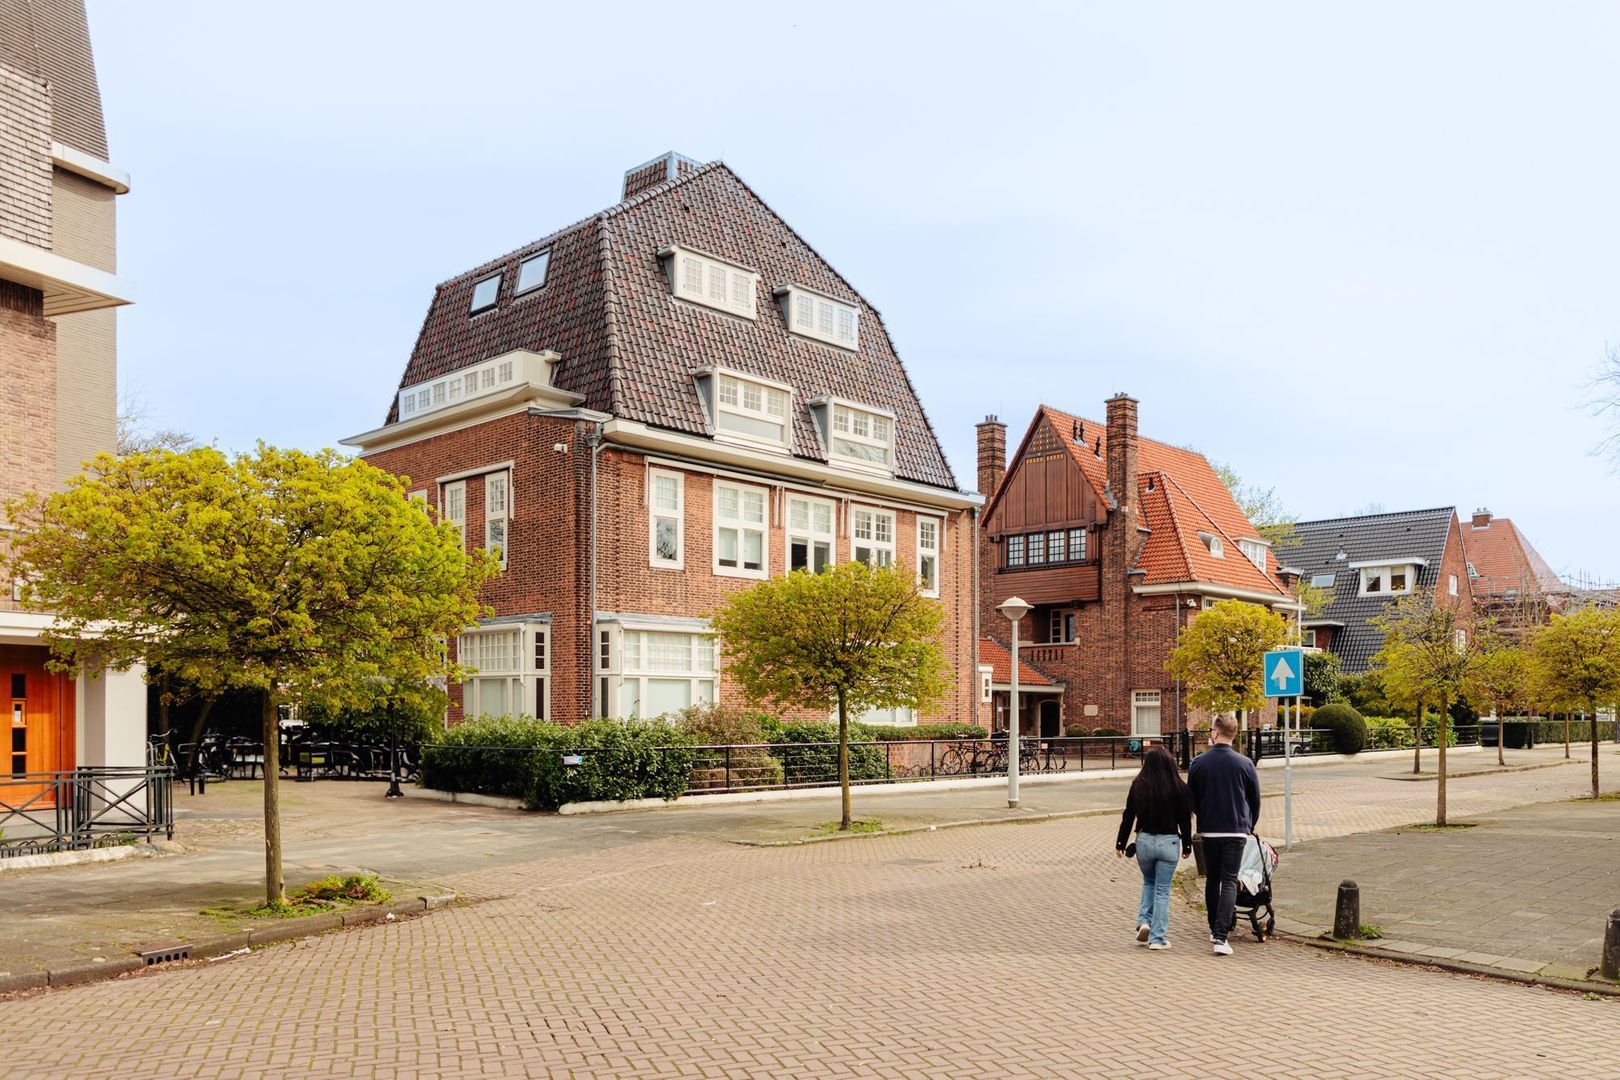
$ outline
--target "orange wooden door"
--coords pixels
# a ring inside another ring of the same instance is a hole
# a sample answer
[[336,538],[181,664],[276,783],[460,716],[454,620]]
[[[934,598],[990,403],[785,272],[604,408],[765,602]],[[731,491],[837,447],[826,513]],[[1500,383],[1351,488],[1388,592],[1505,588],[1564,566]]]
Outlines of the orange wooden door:
[[[0,725],[6,728],[3,767],[6,776],[16,778],[25,774],[64,771],[74,768],[74,706],[73,683],[69,677],[46,670],[47,651],[40,647],[0,646]],[[15,807],[49,788],[49,784],[7,785],[4,801]]]

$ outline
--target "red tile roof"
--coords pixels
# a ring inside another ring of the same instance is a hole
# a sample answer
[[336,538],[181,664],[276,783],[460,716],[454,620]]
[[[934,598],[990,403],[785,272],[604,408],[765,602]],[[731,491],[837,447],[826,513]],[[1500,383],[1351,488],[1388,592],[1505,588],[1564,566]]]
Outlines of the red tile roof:
[[[984,637],[980,639],[979,660],[980,665],[989,664],[992,668],[992,683],[996,685],[1009,685],[1011,680],[1011,658],[1009,650],[992,637]],[[1058,686],[1057,682],[1030,665],[1021,655],[1019,665],[1021,686]]]
[[1492,518],[1483,529],[1464,524],[1462,529],[1467,557],[1475,570],[1474,591],[1478,596],[1502,596],[1510,589],[1520,593],[1562,594],[1571,591],[1508,518]]
[[[440,284],[399,385],[415,385],[512,350],[553,350],[563,355],[554,379],[556,387],[585,395],[585,407],[666,429],[708,437],[710,428],[694,382],[694,368],[717,363],[794,387],[794,455],[826,460],[806,402],[819,395],[835,396],[893,411],[897,476],[955,490],[955,479],[878,311],[726,165],[715,161],[638,192],[614,206]],[[734,317],[674,298],[659,251],[671,245],[686,245],[753,269],[758,273],[757,320]],[[858,351],[847,351],[790,333],[772,289],[793,283],[856,305],[860,326]],[[524,259],[547,249],[551,256],[545,287],[515,297],[516,266]],[[495,308],[469,314],[473,286],[497,272],[503,273]],[[392,404],[386,422],[398,419]]]
[[[1204,454],[1138,436],[1138,488],[1141,498],[1141,522],[1150,532],[1136,568],[1146,572],[1142,584],[1202,582],[1265,593],[1287,595],[1276,575],[1279,563],[1268,550],[1264,572],[1243,554],[1238,541],[1260,537]],[[1034,423],[1045,418],[1102,500],[1107,501],[1107,425],[1041,405]],[[1199,532],[1221,538],[1224,557],[1215,558]],[[1071,436],[1078,423],[1085,437],[1078,441]]]

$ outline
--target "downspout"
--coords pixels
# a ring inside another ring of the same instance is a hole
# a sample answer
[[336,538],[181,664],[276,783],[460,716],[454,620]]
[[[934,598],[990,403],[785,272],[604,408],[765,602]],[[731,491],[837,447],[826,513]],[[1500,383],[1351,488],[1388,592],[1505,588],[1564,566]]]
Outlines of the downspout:
[[969,508],[972,540],[971,593],[971,610],[970,623],[972,638],[971,649],[972,665],[970,683],[970,715],[973,723],[977,725],[980,721],[980,689],[979,652],[980,640],[979,617],[980,592],[979,571],[980,550],[978,514],[977,508]]
[[587,662],[586,669],[589,673],[591,710],[589,720],[601,715],[606,703],[599,700],[600,674],[594,669],[599,655],[595,617],[597,609],[597,513],[598,491],[598,456],[603,446],[603,423],[596,422],[588,439],[590,447],[589,539],[588,543],[589,605],[586,622],[587,630]]

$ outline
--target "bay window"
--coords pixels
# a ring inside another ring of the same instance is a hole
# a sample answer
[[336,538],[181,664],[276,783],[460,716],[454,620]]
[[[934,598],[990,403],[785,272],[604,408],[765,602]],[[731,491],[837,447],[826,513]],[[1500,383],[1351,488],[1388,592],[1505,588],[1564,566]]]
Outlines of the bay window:
[[463,717],[528,715],[544,720],[549,710],[548,626],[542,624],[513,624],[462,633],[457,644],[457,661],[471,670],[462,686]]
[[626,629],[621,634],[621,669],[617,716],[653,717],[715,700],[717,682],[714,639],[705,634]]

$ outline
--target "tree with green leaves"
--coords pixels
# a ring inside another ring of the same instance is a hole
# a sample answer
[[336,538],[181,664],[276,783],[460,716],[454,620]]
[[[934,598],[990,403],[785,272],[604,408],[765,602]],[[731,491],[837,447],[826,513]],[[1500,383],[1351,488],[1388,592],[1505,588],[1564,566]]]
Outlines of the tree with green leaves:
[[[1475,678],[1484,654],[1479,635],[1466,621],[1466,612],[1435,604],[1425,595],[1406,596],[1373,621],[1384,634],[1384,644],[1372,661],[1381,670],[1386,691],[1391,696],[1438,701],[1436,826],[1446,826],[1448,714],[1451,704],[1461,698]],[[1422,719],[1420,706],[1417,742],[1421,745]]]
[[1214,470],[1261,538],[1275,545],[1283,544],[1294,537],[1297,517],[1284,508],[1275,488],[1262,488],[1256,484],[1242,480],[1231,466],[1213,463]]
[[1505,712],[1515,709],[1527,712],[1532,696],[1535,676],[1530,655],[1511,638],[1494,630],[1479,633],[1482,656],[1465,690],[1465,696],[1476,702],[1488,702],[1497,721],[1498,765],[1505,764],[1504,750],[1506,726]]
[[1327,651],[1304,652],[1302,674],[1304,695],[1312,706],[1322,706],[1333,702],[1337,697],[1342,661],[1338,655]]
[[9,561],[28,605],[57,614],[46,638],[59,670],[123,670],[146,662],[205,695],[250,689],[263,693],[266,903],[285,903],[279,815],[279,708],[284,704],[320,707],[337,712],[370,708],[405,689],[461,675],[445,657],[444,642],[479,617],[478,589],[495,565],[487,552],[469,556],[454,525],[433,523],[421,505],[407,501],[403,480],[329,450],[312,454],[263,446],[232,458],[212,448],[99,456],[64,492],[27,495],[7,507],[17,531]]
[[1599,706],[1613,706],[1620,701],[1620,610],[1589,607],[1558,615],[1535,632],[1530,645],[1540,682],[1552,703],[1566,708],[1577,707],[1585,709],[1591,725],[1591,783],[1593,798],[1600,796],[1599,744],[1597,718]]
[[1165,668],[1188,687],[1187,700],[1191,706],[1215,712],[1236,712],[1246,732],[1248,711],[1265,707],[1264,676],[1264,653],[1283,647],[1288,638],[1288,624],[1271,608],[1228,598],[1199,613],[1182,632]]
[[876,708],[932,709],[942,700],[950,683],[941,641],[944,614],[938,602],[920,595],[914,573],[895,567],[875,568],[853,561],[818,574],[802,570],[755,585],[731,596],[711,618],[731,674],[750,701],[820,712],[836,708],[838,720],[838,770],[842,797],[840,830],[853,826],[849,780],[849,719]]

